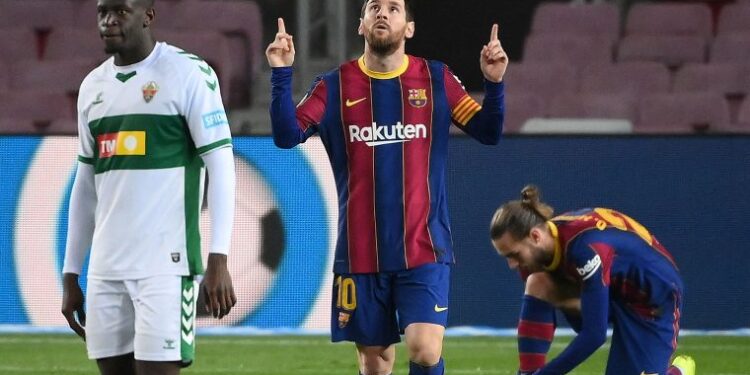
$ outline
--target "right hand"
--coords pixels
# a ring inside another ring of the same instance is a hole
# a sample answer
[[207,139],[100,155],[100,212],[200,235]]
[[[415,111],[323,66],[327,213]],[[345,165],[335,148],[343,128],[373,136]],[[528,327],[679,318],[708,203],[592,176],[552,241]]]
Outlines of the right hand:
[[86,337],[85,331],[86,317],[84,309],[84,299],[82,291],[78,282],[78,274],[66,273],[63,276],[63,294],[61,311],[72,330],[85,341]]
[[268,62],[271,67],[285,67],[292,66],[294,59],[295,52],[292,35],[286,33],[284,22],[283,18],[278,18],[278,31],[273,42],[266,48],[266,55]]

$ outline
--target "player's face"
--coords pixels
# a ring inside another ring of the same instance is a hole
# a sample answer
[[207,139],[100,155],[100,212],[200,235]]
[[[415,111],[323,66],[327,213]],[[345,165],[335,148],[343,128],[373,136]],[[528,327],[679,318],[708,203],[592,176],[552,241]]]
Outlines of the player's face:
[[414,29],[414,22],[407,21],[407,17],[404,0],[370,0],[365,6],[364,14],[359,27],[359,34],[364,36],[367,43],[372,51],[377,54],[382,56],[386,56],[391,54],[403,47],[405,39],[413,37]]
[[550,260],[549,252],[545,247],[541,238],[537,234],[533,233],[520,240],[514,239],[510,233],[506,232],[499,238],[492,242],[499,254],[503,256],[511,269],[518,269],[525,273],[540,272],[544,270],[544,266],[548,264]]
[[106,53],[113,54],[121,53],[124,51],[138,49],[145,41],[146,33],[145,26],[153,19],[153,13],[147,11],[139,2],[139,0],[98,0],[97,5],[97,16],[100,35],[105,44],[105,49]]

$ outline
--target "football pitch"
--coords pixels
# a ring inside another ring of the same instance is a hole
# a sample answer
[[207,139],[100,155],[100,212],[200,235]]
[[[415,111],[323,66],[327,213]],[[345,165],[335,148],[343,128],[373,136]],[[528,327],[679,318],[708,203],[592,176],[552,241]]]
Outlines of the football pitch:
[[[357,375],[354,346],[348,343],[331,344],[325,336],[209,336],[199,337],[195,363],[181,373],[186,374],[260,374],[265,375],[324,374]],[[0,374],[98,374],[95,364],[85,358],[84,342],[72,335],[15,335],[0,335]],[[444,346],[444,355],[447,367],[446,374],[515,374],[517,364],[515,339],[511,337],[447,337]],[[750,337],[722,336],[689,336],[681,338],[679,353],[692,355],[697,363],[697,374],[726,375],[750,374]],[[588,375],[603,374],[608,345],[604,345],[584,364],[576,369],[573,374]],[[393,374],[408,374],[404,344],[397,346],[397,367]],[[559,337],[553,345],[553,353],[558,353],[571,338]]]

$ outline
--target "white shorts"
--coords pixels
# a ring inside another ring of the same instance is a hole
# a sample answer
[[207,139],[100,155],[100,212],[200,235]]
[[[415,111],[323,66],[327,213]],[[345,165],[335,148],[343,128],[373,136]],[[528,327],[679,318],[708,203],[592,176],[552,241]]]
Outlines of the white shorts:
[[89,279],[86,294],[86,343],[89,359],[96,359],[117,356],[133,352],[136,359],[146,361],[180,361],[186,365],[192,363],[195,347],[194,342],[196,307],[199,286],[192,276],[162,275],[138,280],[103,280]]

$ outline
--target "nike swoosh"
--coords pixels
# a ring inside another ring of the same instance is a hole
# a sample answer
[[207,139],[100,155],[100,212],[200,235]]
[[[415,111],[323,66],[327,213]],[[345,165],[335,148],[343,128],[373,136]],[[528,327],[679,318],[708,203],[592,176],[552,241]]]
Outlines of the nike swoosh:
[[347,99],[345,103],[346,107],[351,107],[367,99],[367,97],[365,97],[355,100],[353,100]]
[[449,308],[447,307],[440,307],[436,304],[435,303],[434,310],[436,312],[442,312],[447,310]]

